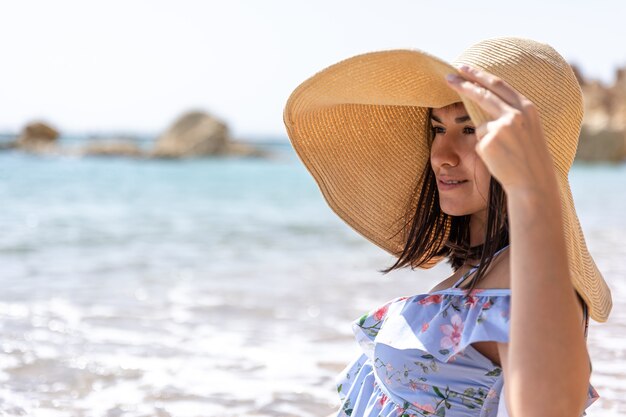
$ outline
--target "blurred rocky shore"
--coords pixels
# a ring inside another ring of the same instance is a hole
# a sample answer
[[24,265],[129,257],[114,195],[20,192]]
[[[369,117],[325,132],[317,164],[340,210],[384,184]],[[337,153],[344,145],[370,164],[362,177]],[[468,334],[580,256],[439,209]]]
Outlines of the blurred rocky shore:
[[172,159],[215,156],[266,157],[271,156],[266,151],[249,144],[233,139],[226,124],[222,121],[207,113],[199,111],[191,111],[182,115],[164,132],[157,138],[150,150],[141,147],[137,138],[129,137],[116,137],[89,139],[86,144],[76,147],[62,146],[59,142],[60,132],[49,124],[41,121],[35,121],[26,125],[14,140],[6,140],[0,143],[0,149],[15,149],[31,153],[45,155],[102,156],[118,156],[122,157]]
[[[172,159],[211,156],[228,156],[265,157],[269,156],[266,151],[244,142],[233,139],[226,124],[210,114],[199,111],[192,111],[182,115],[164,132],[158,137],[150,150],[140,146],[137,138],[117,137],[92,139],[78,148],[61,147],[58,140],[60,133],[50,125],[40,121],[30,123],[22,129],[20,134],[9,140],[0,141],[0,149],[17,149],[27,152],[41,154],[56,154],[86,156],[120,156],[138,158],[165,158]],[[582,88],[585,107],[585,115],[576,157],[576,161],[601,162],[621,162],[626,160],[626,68],[617,68],[613,84],[607,85],[597,80],[585,78],[577,65],[573,67]],[[6,139],[8,135],[1,135]]]
[[587,80],[578,68],[574,67],[575,72],[582,89],[585,103],[585,115],[577,152],[576,159],[586,161],[603,161],[620,162],[626,160],[626,67],[617,69],[615,73],[615,79],[612,85],[606,85],[597,80]]

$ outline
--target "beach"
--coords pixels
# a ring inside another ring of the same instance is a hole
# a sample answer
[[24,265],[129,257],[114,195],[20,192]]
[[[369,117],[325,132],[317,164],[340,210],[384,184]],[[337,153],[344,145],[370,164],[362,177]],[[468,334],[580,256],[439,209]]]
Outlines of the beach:
[[[441,264],[430,270],[402,270],[383,275],[378,271],[392,264],[392,257],[353,231],[328,208],[314,182],[284,138],[271,138],[264,146],[278,156],[272,159],[212,158],[173,161],[112,158],[40,157],[11,151],[0,153],[0,228],[0,262],[2,266],[0,299],[0,414],[12,416],[282,416],[326,416],[338,407],[334,378],[359,351],[351,332],[351,321],[394,297],[425,293],[451,273],[448,265]],[[626,164],[575,165],[570,174],[573,196],[590,252],[613,292],[613,311],[607,323],[590,322],[588,344],[593,366],[591,382],[601,396],[587,411],[587,417],[626,416],[626,232],[626,195],[619,190],[626,181]]]

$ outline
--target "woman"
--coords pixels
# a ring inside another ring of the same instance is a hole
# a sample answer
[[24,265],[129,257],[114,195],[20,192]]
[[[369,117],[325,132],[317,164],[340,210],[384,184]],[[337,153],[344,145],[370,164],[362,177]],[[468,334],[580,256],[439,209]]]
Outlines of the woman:
[[358,232],[399,259],[386,272],[403,266],[428,268],[446,258],[456,272],[428,293],[394,299],[352,323],[363,352],[338,376],[338,390],[342,403],[338,415],[365,416],[579,416],[599,396],[589,383],[591,366],[586,347],[587,316],[605,322],[611,309],[610,291],[588,253],[573,205],[567,175],[574,157],[582,119],[582,95],[572,69],[551,46],[525,39],[501,38],[484,41],[469,48],[451,65],[420,51],[382,51],[354,57],[329,67],[303,83],[292,93],[285,110],[285,123],[294,148],[319,185],[330,207]]

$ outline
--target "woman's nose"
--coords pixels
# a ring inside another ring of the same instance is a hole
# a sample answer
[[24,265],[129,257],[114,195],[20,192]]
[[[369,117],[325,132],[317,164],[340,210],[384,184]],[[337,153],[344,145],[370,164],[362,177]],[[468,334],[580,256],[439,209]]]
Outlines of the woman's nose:
[[434,166],[440,167],[445,165],[456,166],[460,163],[460,156],[458,150],[452,146],[453,139],[440,134],[434,141],[431,148],[431,164]]

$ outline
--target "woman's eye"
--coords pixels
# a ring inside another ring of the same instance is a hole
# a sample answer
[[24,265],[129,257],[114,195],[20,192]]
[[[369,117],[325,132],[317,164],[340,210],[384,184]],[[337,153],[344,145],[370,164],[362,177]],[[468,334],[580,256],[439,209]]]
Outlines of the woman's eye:
[[464,133],[467,134],[474,134],[475,132],[475,128],[473,127],[465,127],[464,129]]
[[433,135],[437,135],[439,133],[444,133],[445,131],[445,129],[441,127],[435,126],[434,127],[433,125],[432,130]]

